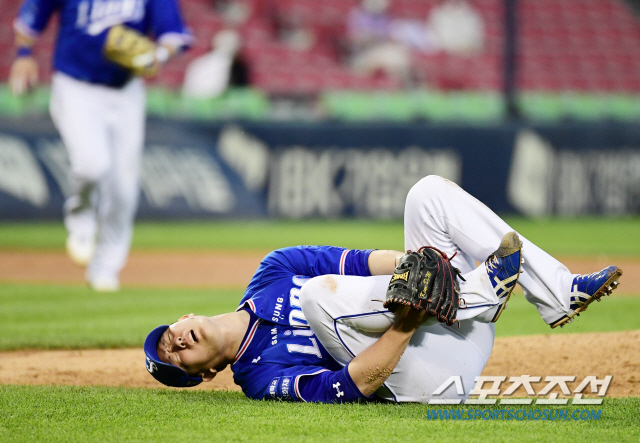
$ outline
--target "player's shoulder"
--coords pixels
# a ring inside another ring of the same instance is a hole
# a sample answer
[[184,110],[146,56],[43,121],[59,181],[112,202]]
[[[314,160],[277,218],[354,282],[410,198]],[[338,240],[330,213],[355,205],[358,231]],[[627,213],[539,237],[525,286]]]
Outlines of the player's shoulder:
[[297,261],[302,253],[306,250],[312,250],[318,246],[314,246],[299,245],[297,246],[291,246],[277,249],[270,252],[262,259],[261,264],[263,266],[267,266],[290,267],[290,263]]
[[343,252],[345,248],[335,246],[323,245],[297,245],[277,249],[271,252],[264,257],[263,262],[269,262],[271,261],[283,263],[294,260],[300,260],[311,255],[327,252]]

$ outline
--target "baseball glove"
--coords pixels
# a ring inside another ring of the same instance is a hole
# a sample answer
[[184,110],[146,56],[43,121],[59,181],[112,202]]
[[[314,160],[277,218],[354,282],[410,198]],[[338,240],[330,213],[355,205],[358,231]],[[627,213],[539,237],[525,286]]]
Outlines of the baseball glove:
[[401,257],[388,286],[384,307],[393,313],[401,305],[407,305],[419,310],[424,310],[430,315],[436,317],[438,321],[450,325],[455,324],[459,301],[460,292],[458,278],[462,278],[458,269],[452,266],[446,254],[432,247],[424,247],[415,252],[409,251]]
[[136,30],[123,25],[117,25],[110,28],[103,48],[104,56],[109,60],[129,70],[135,75],[139,75],[148,77],[156,74],[159,66],[156,60],[156,46],[154,42]]

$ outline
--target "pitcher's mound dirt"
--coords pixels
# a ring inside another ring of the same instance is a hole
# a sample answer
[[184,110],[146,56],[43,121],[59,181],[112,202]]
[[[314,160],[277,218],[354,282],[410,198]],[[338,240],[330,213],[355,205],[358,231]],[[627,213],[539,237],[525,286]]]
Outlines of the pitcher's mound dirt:
[[[497,339],[491,358],[482,375],[502,375],[513,376],[528,375],[541,376],[543,381],[539,384],[534,384],[534,389],[539,392],[545,384],[544,377],[551,375],[576,375],[576,382],[568,386],[573,389],[588,375],[595,375],[600,379],[607,375],[613,375],[613,380],[607,396],[640,396],[640,331],[591,334],[553,335],[513,337]],[[162,388],[144,369],[144,355],[141,349],[118,350],[42,351],[20,351],[0,353],[0,384],[95,385]],[[233,381],[229,369],[223,371],[210,383],[204,383],[193,389],[240,390]]]

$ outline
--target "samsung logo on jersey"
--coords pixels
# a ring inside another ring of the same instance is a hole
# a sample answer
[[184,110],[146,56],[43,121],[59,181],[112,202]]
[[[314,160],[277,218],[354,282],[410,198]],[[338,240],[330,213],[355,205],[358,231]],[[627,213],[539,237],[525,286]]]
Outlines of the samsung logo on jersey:
[[88,35],[98,35],[110,27],[127,22],[134,22],[142,20],[144,16],[145,0],[83,0],[78,6],[78,14],[76,22],[76,27],[81,28],[87,28]]
[[278,297],[276,301],[277,301],[276,305],[275,306],[274,311],[272,315],[272,320],[274,323],[278,323],[278,322],[281,317],[281,312],[283,307],[282,302],[283,304],[284,300],[282,297]]

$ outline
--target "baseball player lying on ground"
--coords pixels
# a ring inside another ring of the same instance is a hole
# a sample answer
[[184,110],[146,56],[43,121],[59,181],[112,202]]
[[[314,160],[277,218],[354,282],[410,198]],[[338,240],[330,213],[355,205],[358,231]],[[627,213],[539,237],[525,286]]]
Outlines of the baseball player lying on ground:
[[249,398],[323,402],[342,402],[377,398],[400,402],[426,402],[432,399],[466,399],[452,387],[434,397],[434,392],[451,376],[461,376],[465,394],[471,392],[490,355],[494,339],[494,327],[518,281],[528,301],[536,306],[542,319],[553,328],[569,322],[593,301],[611,293],[623,271],[613,266],[588,275],[572,274],[566,267],[516,232],[488,208],[452,182],[433,175],[419,181],[408,194],[405,210],[405,248],[421,252],[405,254],[397,251],[353,250],[327,246],[300,246],[281,249],[266,255],[252,279],[236,312],[212,317],[185,315],[172,325],[155,328],[145,340],[146,368],[158,381],[170,386],[185,387],[211,380],[229,364],[235,381]]

